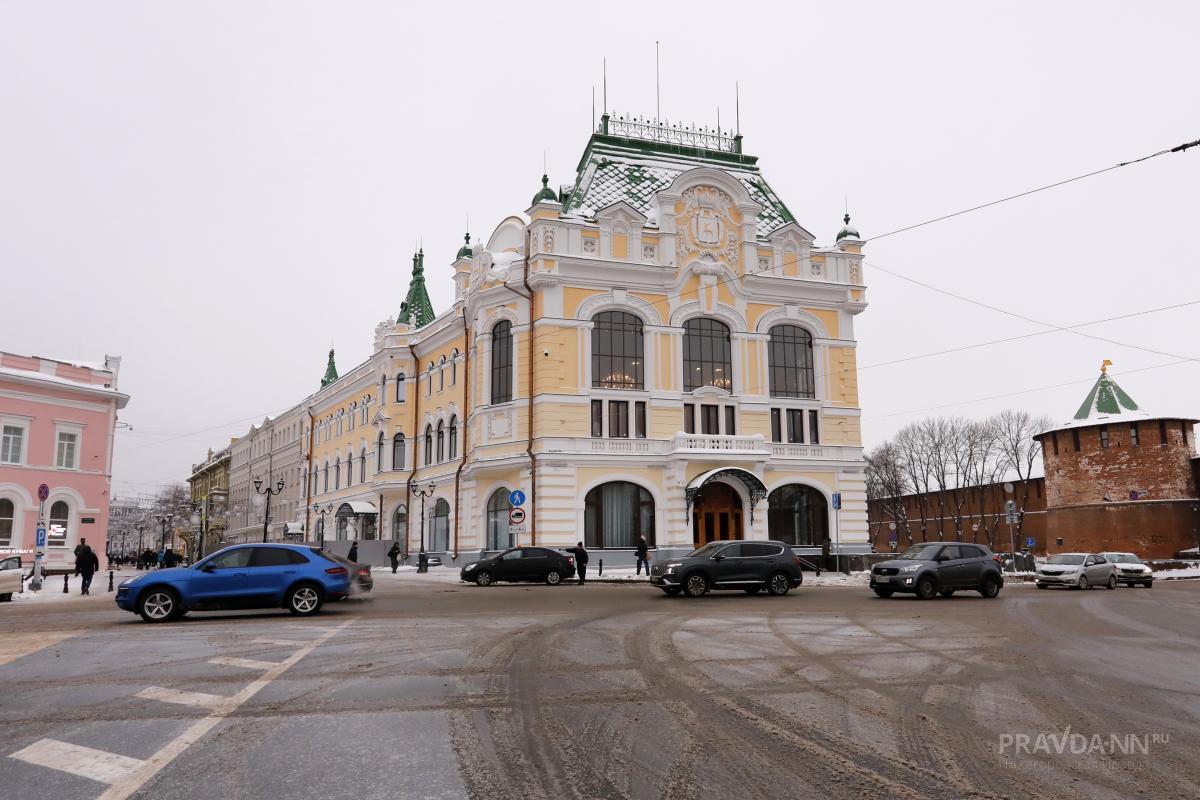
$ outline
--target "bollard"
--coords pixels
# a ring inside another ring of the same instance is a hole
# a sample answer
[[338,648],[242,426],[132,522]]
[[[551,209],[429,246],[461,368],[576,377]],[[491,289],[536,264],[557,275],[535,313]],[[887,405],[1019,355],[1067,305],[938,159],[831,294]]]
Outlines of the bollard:
[[602,576],[603,572],[603,559],[599,559],[598,562],[598,576]]
[[64,573],[64,577],[63,592],[64,594],[68,594],[68,581],[69,577],[68,574]]
[[109,573],[108,588],[108,592],[114,592],[114,572],[110,569]]

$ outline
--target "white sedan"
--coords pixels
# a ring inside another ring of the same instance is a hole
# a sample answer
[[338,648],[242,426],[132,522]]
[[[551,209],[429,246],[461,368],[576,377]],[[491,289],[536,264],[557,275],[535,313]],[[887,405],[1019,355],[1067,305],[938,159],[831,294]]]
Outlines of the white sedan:
[[1115,589],[1118,582],[1116,565],[1105,559],[1102,555],[1087,553],[1062,553],[1052,556],[1038,567],[1036,578],[1037,588],[1044,589],[1052,585],[1065,586],[1080,589],[1086,589],[1095,586],[1105,586],[1109,589]]
[[1100,554],[1107,560],[1116,564],[1118,582],[1133,587],[1139,584],[1152,589],[1154,579],[1153,570],[1135,554],[1126,552],[1105,552]]
[[0,601],[12,601],[12,593],[22,591],[22,579],[21,558],[17,556],[11,556],[0,559]]

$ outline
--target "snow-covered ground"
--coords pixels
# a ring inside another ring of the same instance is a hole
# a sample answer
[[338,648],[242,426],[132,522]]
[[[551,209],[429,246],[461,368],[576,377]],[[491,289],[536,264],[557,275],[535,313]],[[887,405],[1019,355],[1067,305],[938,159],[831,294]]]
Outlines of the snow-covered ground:
[[[63,594],[63,575],[53,575],[43,579],[42,589],[36,593],[29,588],[30,581],[26,581],[24,592],[13,592],[13,603],[37,602],[42,603],[84,598],[80,593],[81,578],[74,575],[68,575],[68,593]],[[85,599],[95,599],[106,595],[110,601],[115,594],[115,588],[123,579],[140,573],[135,570],[114,571],[114,593],[108,593],[108,571],[96,572],[93,580],[90,593]]]
[[1194,562],[1189,567],[1154,571],[1155,580],[1171,580],[1194,579],[1200,579],[1200,562]]

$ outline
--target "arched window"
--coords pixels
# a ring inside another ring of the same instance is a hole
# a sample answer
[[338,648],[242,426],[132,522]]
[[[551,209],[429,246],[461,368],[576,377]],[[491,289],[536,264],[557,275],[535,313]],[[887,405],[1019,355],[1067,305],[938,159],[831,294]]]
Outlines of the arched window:
[[311,475],[311,491],[310,496],[314,496],[318,494],[318,488],[319,470],[314,469]]
[[769,348],[770,393],[772,397],[795,398],[815,398],[815,383],[812,335],[805,329],[792,325],[777,325],[770,329]]
[[12,542],[12,537],[15,521],[15,507],[13,502],[6,498],[0,498],[0,547],[10,547]]
[[444,355],[440,358],[438,366],[439,386],[439,391],[444,390],[445,384],[445,372],[446,358]]
[[377,474],[383,472],[384,435],[381,430],[377,439],[377,449],[376,458],[377,462],[376,469]]
[[459,359],[460,353],[458,349],[454,349],[451,355],[450,363],[451,375],[451,386],[456,385],[457,381],[457,363]]
[[499,488],[490,495],[487,504],[486,518],[487,532],[487,549],[492,550],[503,550],[515,546],[514,538],[509,530],[510,490],[506,488]]
[[351,403],[348,415],[347,416],[347,427],[348,431],[354,430],[355,424],[355,420],[357,409],[357,403]]
[[433,443],[432,426],[427,424],[424,435],[424,464],[427,466],[432,463],[433,453]]
[[405,451],[406,445],[404,433],[396,433],[393,438],[392,469],[395,471],[403,470],[405,466],[405,461],[406,455]]
[[598,314],[593,318],[592,345],[592,382],[594,387],[616,389],[644,389],[644,363],[643,324],[641,319],[630,313],[618,311],[606,311]]
[[395,383],[395,400],[397,403],[401,403],[405,402],[405,375],[401,372],[396,376]]
[[448,535],[449,531],[448,519],[449,515],[449,504],[444,498],[437,498],[432,508],[429,529],[429,550],[435,552],[444,552],[448,550],[449,539]]
[[352,450],[348,455],[346,467],[347,488],[353,485],[353,470],[354,460]]
[[359,477],[360,483],[365,483],[366,479],[366,469],[367,457],[365,447],[363,447],[360,452],[360,475]]
[[511,402],[513,395],[513,340],[510,321],[502,320],[493,327],[491,337],[491,404]]
[[402,540],[406,539],[407,525],[407,510],[405,505],[399,505],[395,510],[393,515],[392,536],[393,540]]
[[768,496],[768,534],[770,538],[795,546],[820,546],[828,537],[828,504],[824,495],[819,491],[809,486],[798,484],[789,484],[772,491]]
[[437,462],[440,463],[445,460],[445,430],[444,421],[438,420],[436,432],[436,450]]
[[654,501],[648,490],[632,483],[619,481],[601,484],[588,492],[585,499],[585,545],[590,548],[632,548],[637,546],[639,537],[644,537],[649,547],[655,547],[654,528]]
[[427,366],[427,396],[431,396],[432,389],[434,366],[433,362],[429,362]]
[[732,363],[730,329],[719,321],[708,318],[696,318],[684,322],[683,360],[684,364],[684,381],[685,391],[693,391],[699,388],[709,386],[732,391]]
[[52,504],[49,519],[49,526],[47,532],[47,547],[66,547],[70,523],[70,512],[68,504],[60,499]]
[[449,427],[449,458],[454,460],[457,456],[457,446],[458,424],[456,414],[450,418]]
[[341,459],[340,461],[340,456],[335,459],[334,476],[334,486],[335,490],[340,489]]
[[324,465],[324,492],[328,493],[329,489],[329,464],[327,460]]

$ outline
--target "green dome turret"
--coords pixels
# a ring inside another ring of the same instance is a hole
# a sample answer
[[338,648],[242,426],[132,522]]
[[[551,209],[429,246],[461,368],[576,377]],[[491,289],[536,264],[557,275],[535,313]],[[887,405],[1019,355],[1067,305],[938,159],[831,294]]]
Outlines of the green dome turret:
[[847,212],[844,217],[844,227],[838,233],[834,242],[839,242],[844,238],[860,240],[861,238],[858,230],[850,225],[850,216]]
[[559,203],[558,195],[548,186],[548,175],[543,174],[542,179],[542,188],[533,198],[531,205],[535,205],[542,202]]
[[330,384],[338,380],[339,377],[335,363],[335,353],[332,347],[328,354],[327,369],[321,381],[321,388],[324,388]]
[[413,255],[413,268],[408,293],[401,305],[401,309],[397,321],[406,324],[411,320],[414,327],[420,328],[432,321],[435,315],[426,289],[423,271],[423,248]]
[[473,257],[473,250],[470,244],[470,236],[469,232],[464,235],[464,244],[458,251],[456,258],[456,260],[464,258],[469,258]]

